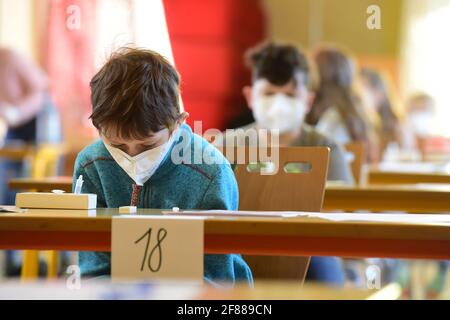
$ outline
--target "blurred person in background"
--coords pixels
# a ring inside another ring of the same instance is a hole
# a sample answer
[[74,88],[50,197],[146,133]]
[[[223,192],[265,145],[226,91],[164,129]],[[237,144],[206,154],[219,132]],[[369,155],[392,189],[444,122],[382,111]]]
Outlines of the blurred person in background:
[[[3,129],[2,146],[12,146],[34,145],[38,143],[53,142],[60,142],[61,134],[59,117],[56,109],[48,93],[48,79],[42,70],[28,59],[20,54],[10,49],[0,47],[0,121]],[[16,160],[0,159],[0,199],[2,205],[15,205],[15,192],[8,189],[7,184],[10,179],[25,175],[27,168],[24,161]],[[8,251],[6,261],[6,275],[18,275],[20,271],[20,256]]]
[[10,49],[6,48],[0,48],[0,80],[2,85],[0,87],[0,118],[4,121],[8,128],[6,136],[6,140],[11,140],[15,139],[25,141],[35,141],[34,121],[38,113],[42,110],[48,85],[46,76],[40,69],[25,57]]
[[[297,48],[291,45],[268,42],[248,50],[245,56],[246,63],[252,70],[253,84],[243,88],[243,94],[256,122],[240,128],[239,132],[244,133],[248,129],[257,128],[255,129],[279,130],[279,142],[281,146],[325,146],[330,148],[330,160],[327,180],[342,182],[348,184],[353,184],[353,178],[349,164],[345,157],[345,153],[342,147],[330,138],[320,133],[304,122],[304,117],[310,108],[314,95],[309,91],[310,75],[309,65],[306,56]],[[216,146],[224,142],[223,140],[215,142]]]
[[318,85],[315,91],[315,97],[313,105],[306,117],[306,122],[311,125],[314,125],[318,131],[332,137],[338,142],[343,145],[355,141],[361,141],[366,144],[367,158],[370,162],[374,162],[378,160],[378,153],[377,140],[369,120],[362,105],[362,100],[354,89],[356,67],[350,57],[342,51],[334,47],[323,47],[314,52],[313,59],[317,69]]
[[381,74],[377,70],[369,68],[362,68],[360,72],[361,92],[364,104],[367,108],[367,114],[378,137],[380,155],[379,156],[381,160],[388,148],[399,150],[402,145],[402,133],[399,119],[394,110],[390,91],[387,82]]
[[[279,130],[279,146],[325,146],[330,148],[330,160],[327,179],[342,182],[346,184],[353,184],[353,178],[350,167],[342,147],[330,138],[318,132],[312,127],[304,123],[304,117],[310,108],[314,95],[309,91],[310,69],[306,56],[297,48],[293,46],[268,42],[251,49],[246,54],[246,62],[252,71],[252,84],[243,88],[243,93],[256,121],[234,132],[218,138],[214,143],[217,147],[223,145],[225,139],[231,139],[248,142],[237,136],[251,129]],[[341,259],[337,257],[312,257],[308,268],[307,279],[337,285],[343,285],[345,281],[345,273]]]
[[404,148],[409,151],[415,151],[419,153],[421,158],[423,159],[425,155],[425,144],[426,140],[434,135],[434,130],[436,121],[435,106],[435,101],[431,96],[425,93],[416,93],[407,100],[406,107],[406,112],[403,124],[403,134]]
[[[48,79],[42,70],[28,59],[20,54],[8,48],[0,48],[0,119],[4,126],[5,134],[1,145],[12,146],[18,146],[28,144],[33,145],[38,143],[61,142],[61,131],[59,118],[57,110],[48,92]],[[24,166],[22,161],[10,161],[3,159],[0,166],[1,174],[1,204],[15,204],[15,193],[7,190],[6,184],[9,179],[20,176],[23,172]]]
[[[421,92],[413,95],[407,100],[406,107],[406,113],[403,125],[403,134],[404,148],[409,151],[418,153],[421,160],[425,159],[426,152],[425,148],[426,140],[435,135],[436,119],[435,100],[426,93]],[[427,286],[427,299],[434,299],[444,290],[446,277],[447,278],[449,261],[439,261],[437,264],[437,271],[432,280]]]

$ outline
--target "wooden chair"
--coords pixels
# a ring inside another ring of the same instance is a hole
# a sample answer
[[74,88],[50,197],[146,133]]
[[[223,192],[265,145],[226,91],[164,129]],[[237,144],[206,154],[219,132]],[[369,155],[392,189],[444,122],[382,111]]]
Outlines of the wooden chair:
[[[73,172],[75,160],[79,152],[83,147],[91,142],[90,140],[87,141],[81,140],[70,145],[70,146],[62,144],[41,144],[33,156],[32,155],[31,174],[32,178],[52,177],[57,175],[59,161],[63,156],[62,167],[62,173],[66,176],[71,176]],[[37,278],[39,270],[39,251],[31,250],[24,250],[23,257],[21,275],[21,280],[31,280]],[[57,251],[50,250],[52,251],[44,251],[47,264],[47,278],[52,279],[57,277],[59,256]],[[43,191],[41,190],[33,190],[36,191]]]
[[352,172],[356,185],[360,185],[362,182],[362,172],[363,166],[365,162],[366,157],[365,150],[365,143],[356,141],[358,142],[352,142],[345,145],[344,147],[347,152],[352,154],[351,167]]
[[[64,153],[65,149],[63,145],[55,144],[45,144],[38,147],[38,148],[32,159],[31,172],[32,178],[41,178],[51,176],[55,176],[57,173],[59,159]],[[21,275],[21,280],[29,280],[37,278],[39,270],[39,251],[33,250],[24,250],[23,255]],[[58,255],[56,251],[44,251],[48,267],[47,274],[48,278],[56,278],[58,266]]]
[[[256,148],[245,148],[245,163],[236,163],[236,156],[232,159],[227,157],[230,162],[236,164],[235,174],[239,188],[239,210],[273,211],[312,211],[317,212],[321,211],[324,195],[329,157],[329,147],[279,147],[278,161],[274,165],[279,169],[275,174],[263,175],[257,172],[249,172],[247,165],[249,161],[249,153],[257,153]],[[254,256],[243,256],[252,270],[256,283],[263,279],[292,280],[303,283],[309,263],[309,257]],[[285,170],[286,165],[295,163],[307,168],[309,172],[290,173]],[[263,161],[258,154],[258,160]]]

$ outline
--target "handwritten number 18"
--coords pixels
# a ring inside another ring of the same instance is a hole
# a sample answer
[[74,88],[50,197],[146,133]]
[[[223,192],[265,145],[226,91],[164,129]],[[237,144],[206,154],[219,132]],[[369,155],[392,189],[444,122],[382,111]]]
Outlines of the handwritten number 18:
[[[144,255],[142,260],[141,269],[139,270],[143,271],[147,259],[147,265],[149,269],[153,272],[157,272],[160,270],[162,262],[162,252],[161,243],[167,235],[167,230],[163,228],[159,228],[157,235],[157,241],[154,247],[151,249],[150,254],[148,254],[149,248],[151,241],[152,228],[149,228],[144,235],[134,242],[137,244],[143,239],[147,238]],[[158,255],[157,263],[155,269],[152,264],[152,263],[156,250]]]

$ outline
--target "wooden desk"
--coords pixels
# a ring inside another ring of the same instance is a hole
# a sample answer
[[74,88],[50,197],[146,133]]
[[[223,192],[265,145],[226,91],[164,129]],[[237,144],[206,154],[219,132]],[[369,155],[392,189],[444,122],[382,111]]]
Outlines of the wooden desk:
[[382,163],[378,165],[373,165],[368,168],[367,182],[369,185],[378,184],[406,184],[429,183],[435,183],[450,184],[450,164],[443,162],[445,163],[418,162],[420,163]]
[[19,160],[17,161],[23,160],[34,154],[35,150],[32,146],[5,146],[1,148],[0,149],[0,158],[5,158],[11,160]]
[[[411,223],[344,221],[339,222],[307,217],[283,218],[233,217],[208,217],[205,221],[205,252],[219,254],[234,253],[261,255],[368,257],[386,257],[428,259],[450,259],[450,223]],[[26,213],[0,213],[0,249],[70,250],[111,251],[111,216],[119,214],[117,209],[98,209],[89,211],[65,210],[30,210]],[[137,214],[160,214],[160,210],[140,209]],[[402,215],[408,219],[412,219],[413,215]],[[355,214],[348,214],[356,218]]]
[[323,208],[324,211],[331,211],[340,210],[349,211],[368,210],[373,212],[382,211],[401,211],[415,213],[427,213],[450,212],[450,186],[444,185],[377,185],[379,186],[356,187],[334,186],[328,186],[325,192]]
[[435,183],[450,184],[450,174],[440,173],[413,173],[397,172],[369,171],[368,176],[368,183],[372,185],[377,184],[404,184],[427,183]]
[[[444,212],[450,212],[450,186],[442,185],[396,185],[360,187],[350,187],[330,185],[326,189],[323,210],[328,211],[342,210],[346,211],[369,210],[374,212],[379,211],[401,211],[417,213]],[[13,189],[47,191],[54,189],[60,189],[70,193],[72,189],[72,177],[59,177],[55,178],[49,178],[37,179],[25,178],[13,179],[9,181],[9,188]]]
[[52,177],[48,178],[18,178],[12,179],[8,181],[8,189],[27,190],[37,190],[42,192],[46,191],[50,191],[56,189],[63,190],[67,192],[72,192],[72,177]]

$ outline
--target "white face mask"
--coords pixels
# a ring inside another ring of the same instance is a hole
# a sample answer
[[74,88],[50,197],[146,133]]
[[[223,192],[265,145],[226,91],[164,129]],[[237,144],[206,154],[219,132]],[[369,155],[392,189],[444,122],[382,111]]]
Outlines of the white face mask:
[[172,145],[178,136],[178,132],[173,132],[169,140],[165,143],[155,148],[146,151],[134,156],[129,156],[127,153],[104,142],[105,146],[113,158],[124,171],[139,185],[143,185],[155,172],[167,154],[170,150]]
[[306,110],[305,103],[298,98],[290,97],[284,94],[280,93],[270,96],[257,95],[259,94],[253,92],[253,114],[256,121],[259,126],[265,129],[274,130],[278,129],[280,133],[282,133],[298,129],[302,125]]
[[432,135],[433,131],[434,120],[434,115],[432,112],[426,111],[414,111],[416,112],[411,112],[409,116],[408,116],[412,129],[416,135],[421,136],[428,136]]

